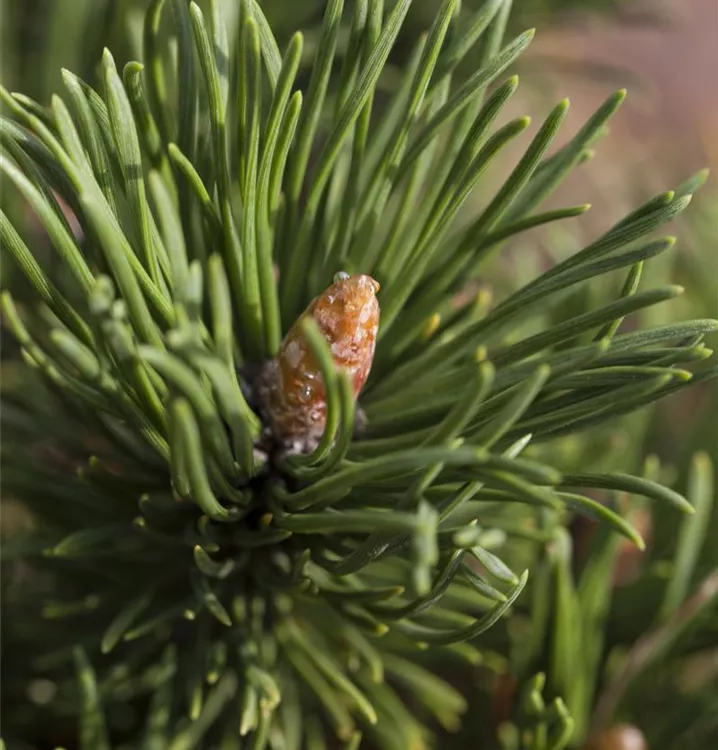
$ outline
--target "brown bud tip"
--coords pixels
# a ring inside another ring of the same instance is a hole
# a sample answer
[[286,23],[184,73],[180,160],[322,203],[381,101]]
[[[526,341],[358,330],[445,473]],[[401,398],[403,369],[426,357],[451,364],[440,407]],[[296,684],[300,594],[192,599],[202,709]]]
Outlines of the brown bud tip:
[[584,747],[583,750],[648,750],[648,744],[642,732],[635,726],[628,724],[617,724],[593,736]]

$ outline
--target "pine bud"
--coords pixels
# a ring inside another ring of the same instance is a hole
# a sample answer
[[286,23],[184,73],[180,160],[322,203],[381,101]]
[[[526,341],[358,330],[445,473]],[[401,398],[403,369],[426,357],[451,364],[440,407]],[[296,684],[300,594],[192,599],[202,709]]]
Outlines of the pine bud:
[[354,395],[358,396],[369,374],[374,355],[379,319],[379,306],[376,294],[380,285],[369,276],[338,273],[327,290],[312,301],[300,318],[293,324],[281,345],[278,354],[265,368],[261,377],[260,394],[275,440],[287,448],[303,452],[311,450],[322,436],[326,419],[326,396],[320,368],[302,333],[301,320],[308,315],[314,319],[328,344],[335,366],[348,372],[352,379]]

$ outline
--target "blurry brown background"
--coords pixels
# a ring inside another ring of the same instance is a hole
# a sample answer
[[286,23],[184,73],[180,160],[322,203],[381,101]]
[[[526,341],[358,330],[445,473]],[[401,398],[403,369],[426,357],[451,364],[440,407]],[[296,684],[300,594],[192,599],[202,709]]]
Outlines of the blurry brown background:
[[[637,183],[646,178],[669,184],[704,166],[712,167],[711,185],[717,185],[718,153],[718,2],[714,0],[662,0],[666,22],[629,25],[597,19],[575,28],[581,21],[574,15],[572,19],[574,28],[540,29],[529,53],[536,59],[555,60],[557,68],[563,72],[555,84],[556,96],[569,96],[572,103],[571,119],[578,125],[600,102],[610,89],[625,85],[629,95],[620,113],[611,123],[611,137],[599,144],[602,165],[613,164],[617,174],[627,175],[626,168],[640,169],[643,174],[633,174]],[[597,64],[595,81],[582,75],[585,65]],[[610,85],[611,71],[601,65],[615,66],[615,86]],[[662,174],[653,176],[654,165],[660,161]],[[621,67],[631,75],[622,75]],[[658,3],[645,3],[646,8]],[[625,80],[636,76],[635,82]]]

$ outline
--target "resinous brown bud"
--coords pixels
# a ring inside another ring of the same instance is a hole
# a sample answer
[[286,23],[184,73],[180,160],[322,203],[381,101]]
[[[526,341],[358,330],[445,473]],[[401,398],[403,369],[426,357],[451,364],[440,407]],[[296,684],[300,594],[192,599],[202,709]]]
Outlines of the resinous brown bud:
[[313,318],[327,341],[335,366],[348,372],[351,378],[355,397],[359,394],[369,374],[373,360],[379,322],[378,283],[368,275],[351,275],[339,273],[330,287],[312,301],[300,318],[293,324],[281,345],[278,354],[265,368],[261,378],[260,393],[275,440],[290,449],[303,452],[313,448],[322,435],[326,419],[326,396],[320,368],[302,333],[301,322],[306,315]]

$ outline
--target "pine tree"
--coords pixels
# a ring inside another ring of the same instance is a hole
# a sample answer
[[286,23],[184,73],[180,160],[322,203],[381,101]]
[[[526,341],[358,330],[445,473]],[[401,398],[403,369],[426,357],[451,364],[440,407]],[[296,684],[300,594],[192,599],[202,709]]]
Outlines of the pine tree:
[[[715,368],[686,369],[710,355],[702,340],[718,323],[702,319],[620,332],[625,317],[681,295],[680,286],[638,289],[644,264],[672,248],[673,240],[652,234],[686,209],[704,173],[645,203],[580,250],[494,304],[480,282],[487,263],[509,240],[534,227],[577,217],[589,207],[541,208],[569,173],[586,160],[626,93],[612,94],[573,137],[548,155],[569,106],[561,100],[528,139],[528,116],[494,126],[519,81],[503,75],[532,41],[533,30],[504,41],[509,2],[489,0],[466,17],[455,0],[443,1],[430,31],[418,40],[398,89],[380,103],[381,76],[411,2],[400,0],[385,14],[381,0],[356,1],[341,66],[333,63],[341,37],[342,0],[328,1],[316,47],[305,52],[299,32],[281,53],[257,0],[244,0],[236,25],[228,28],[215,2],[206,15],[194,2],[153,0],[145,16],[143,63],[130,62],[121,73],[106,48],[97,89],[64,70],[65,97],[53,96],[50,108],[3,89],[2,168],[10,196],[0,219],[2,247],[26,281],[2,295],[3,320],[21,347],[22,360],[3,396],[3,494],[19,502],[18,530],[3,542],[5,738],[92,748],[316,748],[368,744],[388,750],[431,747],[436,724],[455,730],[467,698],[438,673],[443,663],[522,663],[508,646],[507,614],[531,611],[541,640],[549,585],[558,591],[548,694],[542,676],[525,675],[523,715],[502,730],[507,744],[557,750],[588,735],[590,702],[562,644],[576,614],[568,521],[577,512],[601,524],[596,571],[622,536],[642,548],[641,534],[615,505],[594,499],[594,490],[650,498],[667,514],[694,509],[682,495],[643,475],[564,468],[549,460],[549,441],[586,432],[717,373]],[[569,296],[615,271],[626,276],[617,298],[541,325]],[[498,190],[478,209],[469,199],[504,146],[526,139],[525,151]],[[41,256],[12,212],[28,204],[51,240],[56,263]],[[358,279],[377,280],[380,321],[375,331],[355,308]],[[348,370],[335,331],[345,338],[377,334],[376,347],[352,353],[368,382]],[[454,70],[470,51],[481,63],[468,77],[454,79]],[[302,429],[288,428],[287,404],[300,410]],[[297,80],[303,53],[311,57],[308,81]]]

